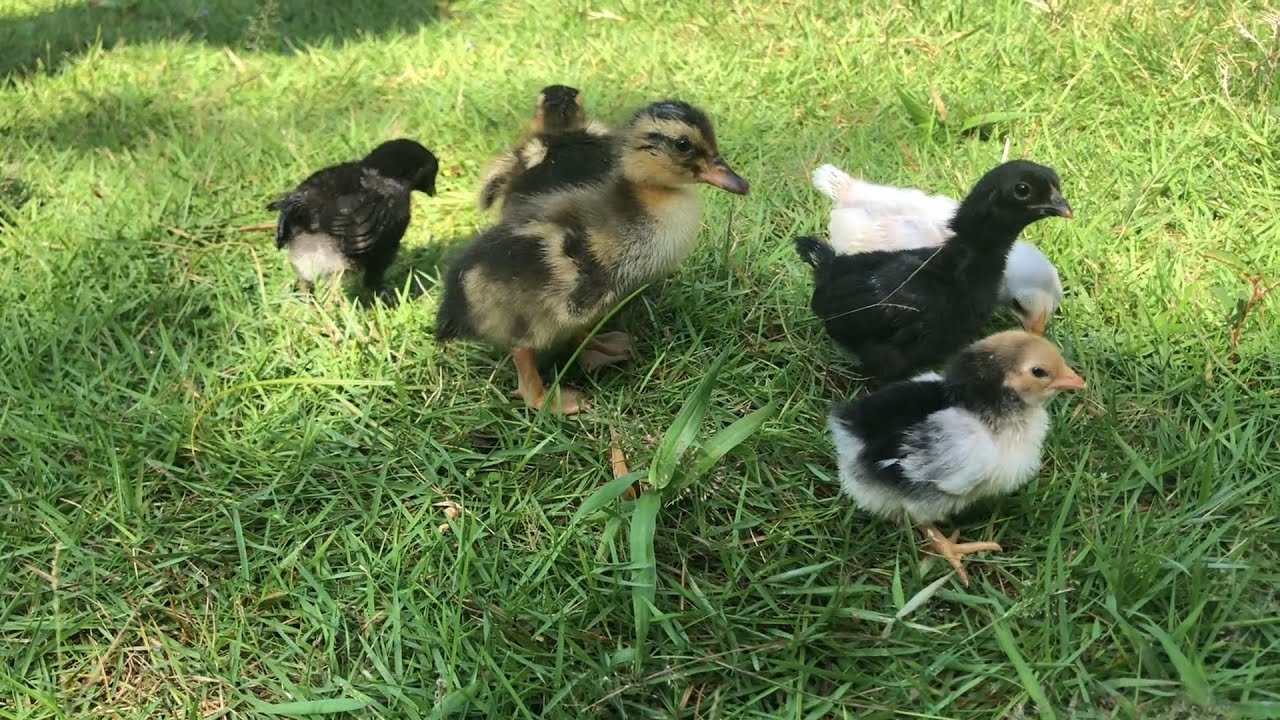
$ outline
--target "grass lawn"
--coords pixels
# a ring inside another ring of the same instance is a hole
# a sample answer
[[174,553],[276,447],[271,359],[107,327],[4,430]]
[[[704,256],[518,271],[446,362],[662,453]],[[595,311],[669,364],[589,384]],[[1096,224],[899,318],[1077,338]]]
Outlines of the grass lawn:
[[[1260,3],[1070,0],[908,3],[635,0],[459,2],[253,0],[7,0],[0,9],[0,560],[0,717],[7,719],[280,717],[423,718],[1280,718],[1280,307],[1250,295],[1280,281],[1280,16]],[[967,589],[929,559],[912,531],[868,517],[839,496],[825,421],[828,402],[859,393],[858,381],[808,311],[809,273],[791,249],[793,235],[825,231],[829,201],[809,186],[808,171],[825,161],[881,181],[959,195],[1000,157],[1008,137],[1010,153],[1056,167],[1078,219],[1038,222],[1027,233],[1058,263],[1068,294],[1049,333],[1090,383],[1087,391],[1055,401],[1043,472],[1025,489],[956,520],[966,539],[996,539],[1006,552],[971,557]],[[753,186],[745,199],[703,188],[706,219],[698,250],[677,273],[617,316],[636,341],[639,358],[620,369],[564,377],[591,394],[594,411],[574,420],[530,413],[509,396],[516,374],[499,350],[431,341],[439,264],[450,248],[490,220],[474,208],[479,174],[490,157],[517,139],[539,88],[556,81],[581,87],[592,115],[615,121],[646,101],[676,95],[710,111],[726,158]],[[312,171],[400,134],[416,137],[442,157],[439,197],[416,196],[406,249],[392,274],[404,297],[395,307],[305,301],[293,292],[292,269],[256,224],[273,221],[263,205]],[[697,433],[704,440],[763,407],[767,420],[701,476],[659,447],[723,352]],[[633,470],[676,479],[660,496],[582,507],[610,478],[611,431]],[[990,133],[961,133],[970,118],[998,112]]]

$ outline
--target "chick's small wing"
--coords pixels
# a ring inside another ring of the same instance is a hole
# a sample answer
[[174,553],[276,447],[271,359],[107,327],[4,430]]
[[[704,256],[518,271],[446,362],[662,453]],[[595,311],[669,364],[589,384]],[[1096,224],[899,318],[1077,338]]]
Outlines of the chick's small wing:
[[395,187],[362,186],[358,190],[339,195],[322,216],[322,226],[331,235],[340,241],[343,253],[349,256],[357,256],[365,253],[383,241],[401,236],[408,225],[410,207],[409,194]]
[[911,481],[931,484],[946,493],[959,496],[966,495],[995,471],[999,458],[999,451],[986,424],[973,414],[959,408],[952,407],[933,413],[910,434],[907,443],[910,452],[901,460],[903,473]]

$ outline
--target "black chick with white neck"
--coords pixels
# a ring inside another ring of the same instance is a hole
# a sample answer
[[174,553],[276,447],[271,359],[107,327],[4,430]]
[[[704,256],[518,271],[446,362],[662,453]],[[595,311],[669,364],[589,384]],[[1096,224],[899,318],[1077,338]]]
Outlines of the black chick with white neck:
[[293,190],[269,204],[266,209],[279,211],[275,235],[276,249],[289,247],[289,258],[297,273],[301,289],[308,292],[318,278],[354,269],[362,270],[365,286],[373,291],[380,287],[384,273],[394,260],[410,220],[410,193],[415,190],[434,196],[438,162],[436,157],[422,145],[410,139],[396,139],[381,144],[361,160],[323,168],[306,178]]
[[1086,382],[1066,364],[1057,348],[1044,338],[1018,329],[992,335],[967,347],[951,360],[943,374],[929,372],[908,381],[894,383],[852,402],[832,406],[828,424],[836,447],[842,489],[864,510],[888,518],[899,518],[904,510],[938,552],[953,566],[963,583],[969,584],[960,559],[970,552],[1002,549],[995,543],[956,543],[958,532],[947,538],[934,525],[981,499],[1013,492],[1033,478],[1040,465],[1041,445],[1050,424],[1044,405],[1058,392],[1083,389]]
[[1052,169],[1025,160],[1005,162],[985,174],[967,195],[948,224],[953,236],[940,247],[841,255],[817,237],[796,238],[797,253],[814,268],[814,285],[811,307],[837,345],[858,356],[864,372],[879,381],[894,381],[939,363],[975,337],[994,310],[1010,248],[1027,225],[1050,216],[1073,217],[1071,208],[1060,192],[1060,179]]
[[[691,185],[702,182],[736,194],[747,195],[748,185],[722,158],[707,113],[683,101],[667,100],[642,108],[614,136],[612,170],[598,183],[568,187],[535,196],[472,240],[459,254],[443,276],[443,294],[436,317],[435,335],[438,340],[482,339],[509,349],[518,372],[518,393],[533,410],[543,407],[546,394],[534,360],[534,351],[550,349],[567,340],[582,342],[597,321],[635,289],[669,274],[693,248],[701,225],[701,205]],[[594,337],[587,346],[606,365],[626,359],[631,345],[625,333],[616,332]],[[585,407],[580,394],[562,387],[557,412],[574,414]]]
[[562,84],[544,87],[539,94],[529,132],[515,147],[498,155],[490,164],[482,180],[479,201],[480,210],[487,210],[499,201],[503,203],[504,214],[517,208],[523,199],[564,186],[600,181],[607,173],[614,157],[608,130],[605,125],[587,119],[581,93],[576,89]]

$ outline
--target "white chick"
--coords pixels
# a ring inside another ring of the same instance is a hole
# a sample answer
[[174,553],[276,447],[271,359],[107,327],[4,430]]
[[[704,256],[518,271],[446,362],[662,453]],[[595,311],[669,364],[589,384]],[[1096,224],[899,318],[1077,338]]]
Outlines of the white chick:
[[1050,423],[1044,405],[1060,391],[1084,389],[1085,381],[1065,363],[1058,348],[1042,337],[1018,329],[991,335],[968,346],[952,359],[942,374],[932,372],[886,386],[855,401],[832,406],[828,424],[835,444],[842,488],[862,510],[893,519],[905,511],[941,556],[947,559],[966,586],[969,581],[960,558],[975,551],[1000,551],[1000,545],[991,542],[957,543],[958,532],[946,538],[934,525],[981,499],[1013,492],[1033,478],[1039,468],[1042,443]]
[[[832,198],[834,204],[829,225],[829,241],[837,255],[879,251],[894,251],[941,245],[952,236],[948,223],[959,207],[959,201],[944,195],[930,195],[918,189],[875,184],[854,178],[833,165],[825,164],[812,171],[812,182],[815,188]],[[1007,259],[1004,277],[999,292],[1000,303],[1008,304],[1026,330],[1041,334],[1062,300],[1063,289],[1057,270],[1044,254],[1032,244],[1020,239],[1014,245]]]

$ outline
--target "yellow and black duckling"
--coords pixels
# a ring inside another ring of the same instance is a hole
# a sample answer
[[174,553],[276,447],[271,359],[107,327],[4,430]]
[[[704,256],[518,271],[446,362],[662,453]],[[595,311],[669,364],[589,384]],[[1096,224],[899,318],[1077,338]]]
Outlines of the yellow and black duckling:
[[[701,182],[744,196],[749,186],[720,156],[712,124],[704,111],[679,100],[666,100],[640,109],[614,136],[612,170],[601,180],[591,185],[566,187],[531,198],[466,245],[443,276],[443,295],[436,319],[435,336],[438,340],[483,339],[510,349],[518,374],[518,393],[532,409],[542,408],[546,393],[533,358],[535,351],[548,349],[570,339],[580,342],[608,310],[640,286],[668,275],[692,249],[701,223],[700,199],[690,185]],[[596,336],[586,349],[596,353],[597,365],[612,364],[628,357],[630,341],[623,332]],[[578,392],[561,389],[557,411],[570,415],[586,406]]]
[[514,148],[501,154],[492,161],[483,178],[479,198],[479,208],[486,211],[501,199],[505,211],[517,205],[517,201],[539,193],[567,185],[582,184],[600,180],[609,170],[613,153],[608,127],[601,123],[587,120],[582,97],[577,89],[562,85],[552,85],[544,88],[539,94],[529,132]]

